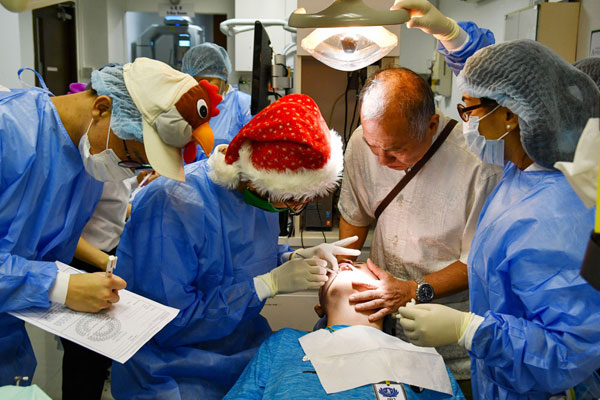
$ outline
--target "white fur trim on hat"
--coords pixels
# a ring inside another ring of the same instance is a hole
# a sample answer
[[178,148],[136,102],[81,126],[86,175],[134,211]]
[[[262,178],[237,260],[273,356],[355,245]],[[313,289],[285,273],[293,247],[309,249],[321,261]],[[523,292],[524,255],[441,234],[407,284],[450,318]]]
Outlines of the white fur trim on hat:
[[238,163],[231,164],[225,163],[225,154],[220,150],[229,145],[223,144],[216,146],[215,148],[210,156],[208,161],[209,169],[209,178],[215,183],[230,189],[236,188],[238,186],[240,178],[238,166]]
[[293,171],[280,172],[271,170],[256,169],[251,160],[251,145],[247,142],[240,148],[238,161],[230,165],[225,163],[225,156],[215,149],[209,160],[210,171],[209,176],[217,184],[230,188],[236,188],[240,179],[250,182],[259,194],[269,197],[271,201],[292,200],[303,201],[325,196],[331,192],[337,187],[343,171],[343,152],[341,138],[334,130],[330,130],[329,140],[330,144],[330,157],[322,168],[315,170],[303,168]]

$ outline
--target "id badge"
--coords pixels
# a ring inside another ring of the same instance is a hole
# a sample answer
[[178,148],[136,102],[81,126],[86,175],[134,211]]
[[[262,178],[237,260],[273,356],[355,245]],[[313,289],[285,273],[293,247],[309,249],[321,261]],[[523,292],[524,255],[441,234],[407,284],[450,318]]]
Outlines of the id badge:
[[374,390],[375,394],[377,400],[407,400],[406,394],[402,385],[403,384],[393,383],[387,381],[383,383],[373,384],[372,386]]

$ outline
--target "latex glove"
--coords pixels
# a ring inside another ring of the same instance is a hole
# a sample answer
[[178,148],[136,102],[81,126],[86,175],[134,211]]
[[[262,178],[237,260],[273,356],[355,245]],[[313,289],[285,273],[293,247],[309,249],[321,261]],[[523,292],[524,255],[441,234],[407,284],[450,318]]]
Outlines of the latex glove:
[[438,304],[416,304],[399,308],[398,311],[401,316],[400,322],[405,334],[410,341],[417,346],[430,347],[435,347],[457,343],[464,333],[469,323],[471,313],[458,311],[450,307]]
[[397,279],[387,272],[382,270],[369,259],[367,261],[367,268],[380,280],[373,284],[369,284],[361,282],[352,282],[353,287],[360,291],[349,296],[349,301],[356,303],[355,310],[359,312],[376,310],[368,318],[370,322],[376,321],[396,311],[399,307],[403,306],[413,298],[416,294],[417,285],[415,281],[404,281]]
[[98,272],[96,273],[91,273],[73,274],[70,276],[65,305],[76,311],[91,312],[97,312],[103,309],[109,308],[112,304],[119,301],[118,290],[126,288],[126,282],[121,278],[115,275],[107,277],[104,272]]
[[310,289],[318,289],[326,283],[327,279],[326,270],[327,262],[317,258],[311,258],[309,259],[294,259],[285,263],[266,274],[257,276],[264,281],[271,291],[271,297],[279,293],[290,293]]
[[296,250],[290,258],[298,257],[306,259],[316,257],[329,262],[334,270],[338,268],[337,255],[354,256],[358,256],[361,254],[360,250],[346,248],[346,246],[350,245],[358,240],[358,236],[353,236],[331,243],[325,243],[309,248]]
[[418,28],[429,34],[431,34],[437,39],[443,41],[449,41],[457,37],[460,32],[460,28],[455,21],[445,16],[427,0],[396,0],[394,4],[391,8],[392,10],[405,9],[410,13],[411,18],[406,24],[408,28]]

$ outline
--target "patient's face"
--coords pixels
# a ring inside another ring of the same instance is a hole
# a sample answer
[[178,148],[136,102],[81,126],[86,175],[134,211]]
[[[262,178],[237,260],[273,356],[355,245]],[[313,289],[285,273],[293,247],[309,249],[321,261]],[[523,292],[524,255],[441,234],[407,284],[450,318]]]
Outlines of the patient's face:
[[327,305],[333,302],[343,302],[348,303],[348,296],[359,291],[352,286],[352,282],[362,282],[370,284],[374,284],[377,279],[367,267],[366,263],[359,262],[353,263],[344,262],[339,264],[339,270],[335,273],[328,273],[329,279],[321,289],[319,294],[321,305],[327,309]]

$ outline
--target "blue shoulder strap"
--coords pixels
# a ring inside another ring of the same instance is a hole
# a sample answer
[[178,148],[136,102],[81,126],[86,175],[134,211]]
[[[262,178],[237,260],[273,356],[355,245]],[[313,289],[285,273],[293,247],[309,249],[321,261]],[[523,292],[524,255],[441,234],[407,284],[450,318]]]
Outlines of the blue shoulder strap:
[[42,77],[38,72],[31,68],[20,68],[18,71],[18,78],[22,83],[24,85],[29,88],[36,88],[36,86],[33,86],[29,84],[22,80],[21,75],[23,71],[28,70],[33,72],[37,77],[42,87],[41,90],[42,90],[47,93],[51,96],[55,95],[49,90]]

